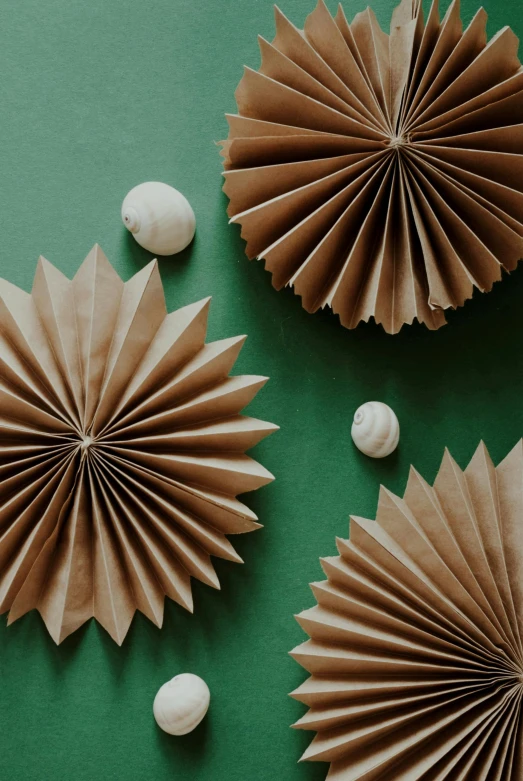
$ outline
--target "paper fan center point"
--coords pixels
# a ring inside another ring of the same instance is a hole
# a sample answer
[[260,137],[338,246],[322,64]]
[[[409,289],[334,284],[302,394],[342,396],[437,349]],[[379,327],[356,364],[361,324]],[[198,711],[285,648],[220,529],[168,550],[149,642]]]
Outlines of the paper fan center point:
[[94,444],[96,440],[91,437],[92,436],[86,435],[82,435],[81,440],[81,445],[82,449],[87,450],[91,447],[90,446]]
[[410,136],[408,135],[398,134],[400,135],[392,135],[389,142],[389,146],[393,149],[399,151],[405,147],[410,146],[411,142]]

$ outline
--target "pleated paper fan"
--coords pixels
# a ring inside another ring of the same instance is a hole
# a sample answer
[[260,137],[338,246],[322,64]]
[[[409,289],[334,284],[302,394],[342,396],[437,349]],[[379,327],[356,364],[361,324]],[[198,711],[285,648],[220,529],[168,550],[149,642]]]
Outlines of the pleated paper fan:
[[445,324],[444,310],[461,306],[476,288],[488,292],[504,270],[512,271],[523,255],[523,71],[518,58],[518,39],[507,26],[487,42],[485,11],[481,8],[464,31],[460,17],[459,0],[454,0],[442,20],[435,0],[424,23],[421,0],[403,0],[393,13],[389,36],[381,30],[371,8],[357,15],[349,25],[341,4],[334,19],[321,0],[300,31],[276,8],[276,36],[272,44],[260,38],[262,62],[259,72],[247,68],[236,92],[238,115],[228,115],[229,137],[222,143],[225,160],[225,191],[230,200],[228,212],[232,223],[240,223],[248,257],[264,259],[276,289],[291,285],[309,313],[330,306],[345,327],[352,328],[372,318],[391,334],[417,319],[433,330]]
[[339,556],[321,561],[328,580],[312,585],[318,604],[297,617],[310,639],[291,653],[312,676],[292,694],[311,709],[295,726],[318,732],[303,759],[331,762],[328,781],[514,781],[523,777],[522,685],[523,681],[523,440],[499,465],[495,468],[483,443],[463,472],[447,451],[433,488],[412,468],[403,499],[382,488],[376,521],[351,517],[350,540],[338,540]]
[[162,624],[165,594],[192,612],[191,576],[215,588],[220,586],[210,556],[241,561],[225,535],[251,531],[259,527],[256,516],[235,497],[272,481],[272,475],[244,452],[278,427],[239,414],[268,379],[260,376],[229,376],[245,336],[205,344],[209,298],[167,314],[161,280],[155,260],[124,284],[96,245],[71,281],[44,259],[40,258],[31,295],[0,279],[0,612],[9,611],[9,623],[36,607],[57,644],[93,616],[119,645],[123,641],[137,608],[158,626]]

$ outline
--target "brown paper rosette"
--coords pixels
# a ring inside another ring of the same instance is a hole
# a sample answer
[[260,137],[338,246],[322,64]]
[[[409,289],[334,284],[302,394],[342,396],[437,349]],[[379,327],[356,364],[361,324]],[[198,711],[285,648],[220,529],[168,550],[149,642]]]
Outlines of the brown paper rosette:
[[262,62],[259,72],[247,68],[236,92],[238,115],[228,115],[229,135],[223,146],[230,221],[241,224],[248,258],[264,258],[275,287],[292,286],[310,313],[329,305],[348,329],[372,317],[390,334],[416,319],[434,330],[445,323],[444,309],[460,307],[476,288],[487,292],[504,270],[513,270],[523,254],[523,70],[517,57],[518,38],[506,27],[487,43],[485,11],[481,8],[464,31],[460,18],[459,0],[454,0],[441,22],[435,0],[425,23],[420,0],[404,0],[394,12],[389,36],[381,30],[371,9],[358,14],[349,25],[341,5],[334,19],[321,0],[300,31],[276,9],[276,36],[272,44],[260,38]]
[[225,535],[257,529],[256,517],[235,495],[261,487],[274,477],[244,452],[278,427],[239,414],[267,379],[259,376],[228,376],[244,340],[244,336],[205,344],[208,299],[168,314],[156,260],[124,284],[99,248],[95,246],[71,282],[47,261],[40,258],[31,295],[0,279],[0,613],[9,610],[9,623],[36,607],[57,643],[94,616],[117,642],[122,643],[137,608],[161,627],[165,595],[192,611],[191,576],[219,589],[210,555],[241,562]]
[[522,687],[523,683],[523,440],[495,467],[482,443],[464,472],[446,452],[433,488],[412,468],[403,499],[381,490],[376,522],[351,517],[350,541],[338,540],[339,556],[321,561],[328,581],[311,585],[319,605],[298,615],[298,621],[311,638],[291,654],[312,676],[292,694],[311,708],[295,726],[318,732],[303,759],[330,761],[329,781],[514,781],[523,777]]

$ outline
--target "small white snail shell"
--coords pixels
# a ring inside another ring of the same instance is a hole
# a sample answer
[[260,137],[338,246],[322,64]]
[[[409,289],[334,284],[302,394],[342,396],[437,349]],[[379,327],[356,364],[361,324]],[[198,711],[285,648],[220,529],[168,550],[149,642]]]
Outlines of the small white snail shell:
[[395,413],[389,406],[381,402],[373,401],[361,405],[356,411],[351,431],[351,435],[354,443],[359,450],[368,456],[375,458],[382,458],[391,454],[397,448],[400,432],[399,423]]
[[207,684],[198,676],[189,673],[185,673],[176,676],[161,687],[156,695],[153,706],[154,717],[159,727],[168,734],[180,736],[187,734],[195,729],[205,716],[209,707],[210,699],[210,693]]
[[138,243],[153,254],[163,256],[175,254],[185,249],[192,240],[195,232],[195,215],[189,203],[183,194],[167,184],[156,182],[146,182],[135,187],[128,193],[123,202],[121,211],[124,224],[133,235]]

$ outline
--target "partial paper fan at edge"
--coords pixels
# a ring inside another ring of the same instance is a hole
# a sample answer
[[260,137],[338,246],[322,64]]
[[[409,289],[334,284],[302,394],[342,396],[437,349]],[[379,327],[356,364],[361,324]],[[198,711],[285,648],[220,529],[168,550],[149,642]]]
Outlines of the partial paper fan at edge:
[[229,137],[222,144],[225,184],[231,222],[240,224],[248,257],[264,259],[276,289],[291,285],[309,313],[330,306],[345,327],[352,328],[373,317],[390,334],[416,319],[432,330],[445,324],[444,310],[462,306],[476,288],[485,292],[523,257],[523,71],[517,55],[518,39],[507,26],[488,42],[486,32],[487,15],[481,8],[464,30],[458,0],[453,1],[442,19],[435,0],[424,21],[421,1],[405,0],[394,11],[389,35],[383,32],[370,8],[348,22],[341,5],[333,18],[322,0],[299,31],[276,7],[276,36],[272,43],[260,38],[262,63],[258,72],[247,67],[236,92],[238,115],[228,115]]
[[521,729],[523,683],[523,439],[496,468],[482,443],[463,472],[447,451],[432,487],[412,468],[403,499],[382,488],[375,522],[351,516],[350,540],[337,540],[339,555],[321,560],[327,581],[311,584],[318,605],[297,615],[298,621],[310,638],[291,654],[312,676],[291,695],[308,706],[309,712],[293,726],[318,733],[302,759],[330,762],[329,781],[437,781],[467,779],[478,781],[516,781],[523,774],[523,735]]
[[251,531],[259,527],[255,514],[235,497],[273,481],[273,475],[244,453],[278,427],[240,414],[268,378],[253,376],[229,376],[245,337],[205,344],[209,298],[167,314],[162,284],[155,260],[124,284],[96,245],[71,281],[44,259],[39,262],[31,295],[0,279],[0,612],[9,611],[9,624],[32,609],[38,609],[57,644],[93,616],[120,645],[137,609],[161,627],[165,595],[192,612],[191,576],[219,589],[211,556],[242,562],[225,535]]

